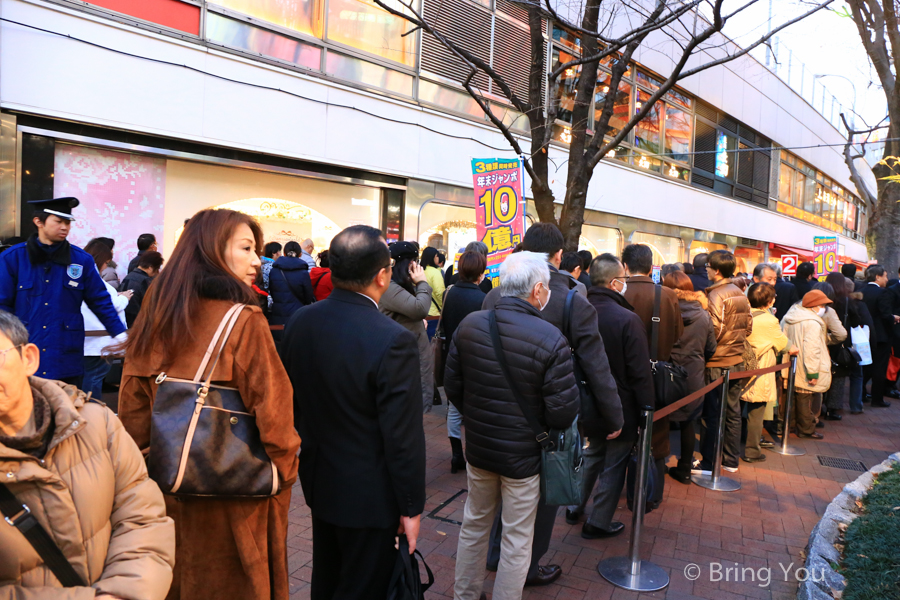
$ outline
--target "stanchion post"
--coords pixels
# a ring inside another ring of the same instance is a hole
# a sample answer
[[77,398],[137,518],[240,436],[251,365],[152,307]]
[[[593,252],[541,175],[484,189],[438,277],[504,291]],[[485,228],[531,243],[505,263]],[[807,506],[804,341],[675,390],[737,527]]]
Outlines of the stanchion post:
[[655,564],[640,559],[640,543],[646,503],[646,485],[649,474],[649,464],[651,457],[653,411],[645,409],[642,412],[642,425],[638,443],[638,456],[633,505],[632,534],[629,544],[629,555],[609,558],[602,561],[598,564],[597,570],[603,577],[615,586],[631,591],[646,592],[657,591],[668,587],[669,579],[665,571]]
[[805,450],[801,448],[789,445],[790,423],[794,400],[794,389],[796,374],[797,360],[797,356],[790,356],[790,364],[783,422],[782,424],[783,430],[780,447],[777,446],[772,449],[779,454],[793,456],[801,456],[806,454]]
[[701,473],[692,475],[692,482],[700,486],[712,490],[730,492],[739,490],[741,486],[740,482],[730,478],[721,476],[722,460],[724,441],[726,417],[730,377],[730,371],[726,368],[723,372],[723,382],[720,397],[720,413],[717,428],[718,434],[716,442],[711,474]]

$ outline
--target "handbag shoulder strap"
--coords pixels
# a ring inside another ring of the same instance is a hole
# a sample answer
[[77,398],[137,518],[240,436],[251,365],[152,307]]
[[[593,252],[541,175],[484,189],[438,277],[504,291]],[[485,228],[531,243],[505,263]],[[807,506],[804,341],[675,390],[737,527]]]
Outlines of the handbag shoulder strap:
[[574,298],[577,293],[577,288],[571,288],[567,295],[564,307],[563,320],[563,333],[569,344],[570,348],[573,348],[573,338],[571,328],[572,314],[573,310]]
[[46,565],[64,587],[81,587],[87,585],[65,557],[62,552],[47,532],[34,516],[28,506],[19,501],[6,485],[0,482],[0,511],[3,515],[7,524],[19,530]]
[[[203,361],[195,376],[194,381],[198,383],[203,382],[205,386],[208,386],[212,379],[214,370],[220,358],[231,332],[235,325],[243,309],[246,305],[238,303],[230,308],[223,318],[208,348]],[[218,346],[218,350],[207,375],[206,367],[215,347]]]
[[544,450],[552,450],[555,446],[537,418],[525,401],[519,394],[509,370],[502,347],[495,310],[491,309],[488,315],[490,332],[493,346],[497,360],[500,366],[507,384],[511,390],[514,397],[534,434],[536,440]]
[[302,302],[301,298],[305,298],[306,293],[298,294],[297,292],[293,287],[282,269],[278,269],[285,283],[288,287],[288,289],[296,298]]
[[658,346],[659,330],[660,316],[661,294],[661,285],[654,284],[655,289],[654,296],[654,302],[653,315],[651,321],[651,339],[650,356],[651,362],[657,362],[658,358]]
[[[439,318],[438,323],[436,327],[436,333],[435,337],[438,337],[440,335],[441,331],[443,315],[443,311],[439,308]],[[443,297],[443,305],[446,306],[446,302],[449,295],[449,291],[455,286],[452,284],[445,289]]]

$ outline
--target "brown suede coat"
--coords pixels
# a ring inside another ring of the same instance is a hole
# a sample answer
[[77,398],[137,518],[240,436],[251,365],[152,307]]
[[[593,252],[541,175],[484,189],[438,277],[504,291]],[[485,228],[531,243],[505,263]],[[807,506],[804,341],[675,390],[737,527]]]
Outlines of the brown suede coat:
[[[282,490],[277,496],[266,499],[233,500],[166,497],[167,511],[176,524],[176,562],[174,582],[168,598],[189,600],[214,598],[289,599],[286,537],[292,484],[296,481],[300,439],[293,426],[292,386],[279,358],[266,320],[258,306],[244,309],[231,334],[214,373],[213,382],[238,388],[249,412],[255,415],[262,441],[282,480]],[[139,362],[126,357],[119,397],[119,418],[143,452],[149,448],[151,407],[157,386],[154,379],[161,371],[174,378],[192,379],[218,325],[231,305],[227,300],[205,300],[192,326],[193,340],[186,335],[165,364],[161,348],[154,348],[150,360]]]

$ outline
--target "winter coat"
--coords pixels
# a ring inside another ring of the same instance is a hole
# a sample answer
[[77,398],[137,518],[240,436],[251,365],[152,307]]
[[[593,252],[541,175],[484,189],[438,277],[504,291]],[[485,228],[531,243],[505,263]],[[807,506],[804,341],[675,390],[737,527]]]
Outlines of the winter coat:
[[444,299],[442,318],[442,329],[447,340],[451,340],[457,328],[464,318],[473,312],[480,311],[486,295],[475,283],[463,282],[454,285],[447,289]]
[[140,311],[143,300],[153,279],[145,272],[139,268],[126,275],[119,287],[119,291],[133,291],[133,294],[125,309],[126,322],[128,327],[132,327]]
[[316,300],[319,301],[323,300],[330,295],[334,288],[332,281],[330,268],[316,267],[310,270],[310,277]]
[[780,321],[787,313],[792,305],[800,301],[800,297],[794,284],[781,278],[777,278],[775,286],[776,296],[774,307],[776,311],[775,316]]
[[428,265],[424,270],[427,281],[432,290],[432,300],[429,311],[428,316],[439,316],[441,313],[443,297],[445,289],[443,275],[439,268]]
[[101,273],[101,278],[115,288],[118,288],[120,283],[117,271],[117,264],[111,260]]
[[863,300],[872,318],[874,327],[872,330],[871,341],[873,352],[876,348],[876,344],[890,343],[893,326],[893,293],[870,282],[865,284],[861,289]]
[[[655,407],[655,395],[649,360],[649,348],[643,324],[623,295],[606,288],[595,286],[589,290],[588,299],[601,317],[598,321],[598,329],[603,341],[611,372],[617,386],[624,422],[619,439],[626,441],[636,440],[641,407]],[[595,431],[586,428],[584,432],[587,437],[595,437],[605,430]]]
[[[489,311],[480,311],[471,314],[463,320],[453,337],[445,371],[445,388],[448,398],[463,416],[466,440],[466,458],[473,466],[513,479],[523,479],[540,473],[541,449],[502,371],[494,350],[489,327]],[[543,320],[538,309],[518,298],[502,298],[497,303],[495,311],[501,346],[518,394],[546,428],[561,429],[569,426],[578,414],[580,402],[567,341],[557,328]]]
[[[684,327],[677,297],[673,289],[661,287],[660,306],[660,317],[658,341],[658,352],[656,360],[669,361],[672,350],[676,343],[681,337]],[[651,337],[651,328],[655,297],[655,292],[657,285],[650,277],[638,275],[628,278],[626,291],[624,297],[633,308],[634,312],[641,320],[645,327],[649,346]]]
[[[177,539],[175,577],[169,599],[239,598],[249,600],[288,599],[289,591],[286,537],[292,485],[296,481],[300,440],[294,428],[292,395],[293,389],[278,355],[266,320],[258,306],[247,306],[240,314],[215,369],[213,383],[238,389],[248,412],[254,415],[264,448],[277,469],[282,491],[274,497],[253,499],[191,498],[166,498],[168,514],[175,520]],[[171,378],[193,379],[213,335],[225,314],[234,304],[228,300],[221,300],[225,277],[210,277],[204,286],[204,297],[191,324],[192,336],[184,335],[177,348],[153,348],[149,357],[139,361],[126,355],[119,397],[120,417],[126,429],[143,452],[149,450],[151,409],[157,389],[156,378],[163,371]]]
[[[794,304],[782,321],[781,326],[792,344],[799,348],[798,366],[795,381],[795,388],[811,392],[825,392],[830,388],[831,380],[831,361],[827,345],[827,329],[825,321],[816,314],[815,310],[805,308],[800,304]],[[813,385],[808,384],[809,380],[815,381]]]
[[[582,286],[570,277],[558,271],[553,265],[549,265],[551,298],[540,314],[544,320],[554,325],[566,336],[578,358],[594,402],[589,406],[582,406],[579,420],[580,426],[596,431],[605,431],[604,436],[620,429],[624,423],[615,379],[612,375],[603,339],[598,331],[598,319],[605,318],[598,314],[581,290]],[[568,294],[572,289],[576,290],[573,303],[570,331],[563,331],[563,321],[565,305]],[[500,299],[500,288],[496,287],[487,294],[482,309],[492,309]]]
[[690,278],[694,288],[694,291],[704,293],[705,291],[711,284],[708,278],[706,269],[704,268],[697,270],[695,269],[694,273],[687,276]]
[[[695,392],[705,386],[705,363],[715,353],[716,345],[715,333],[707,309],[707,296],[701,291],[692,293],[675,288],[685,330],[671,351],[671,362],[684,368],[688,375],[688,393]],[[704,400],[701,396],[694,402],[673,412],[669,418],[674,422],[682,422],[691,420]]]
[[[112,336],[117,336],[125,330],[118,317],[92,256],[81,249],[66,242],[50,247],[41,244],[34,233],[27,242],[13,246],[0,255],[0,309],[15,314],[29,330],[29,341],[41,349],[41,365],[36,375],[44,378],[58,379],[83,375],[84,322],[81,313],[81,302],[86,302]],[[52,253],[45,251],[52,248]]]
[[[777,317],[767,310],[754,310],[752,314],[753,322],[753,329],[747,339],[753,349],[758,361],[758,369],[773,367],[777,362],[777,356],[783,353],[790,347],[791,343],[781,328]],[[773,404],[777,402],[776,373],[769,373],[748,379],[742,399],[745,401],[757,403],[762,402]]]
[[[272,299],[272,309],[269,321],[271,325],[285,325],[292,314],[299,309],[314,302],[315,296],[312,286],[307,263],[300,258],[288,256],[282,256],[275,261],[269,276],[269,292]],[[282,331],[272,331],[276,341],[281,339]]]
[[[82,303],[81,311],[85,326],[84,356],[101,356],[105,348],[113,343],[113,339],[107,335],[90,335],[94,333],[107,333],[102,324],[86,303]],[[111,284],[106,283],[106,287],[122,325],[126,325],[126,318],[125,311],[130,301],[124,296],[120,295]]]
[[848,338],[848,332],[842,323],[841,318],[831,306],[827,306],[825,315],[822,317],[825,322],[827,331],[827,342],[828,346],[836,346]]
[[379,302],[379,310],[383,313],[409,330],[416,336],[420,361],[420,371],[423,399],[423,411],[428,411],[432,405],[434,394],[433,369],[434,363],[434,356],[423,320],[428,314],[429,308],[432,304],[432,289],[426,281],[416,284],[414,296],[392,279],[387,290],[382,296]]
[[731,283],[731,279],[722,279],[705,290],[709,300],[708,309],[717,339],[717,346],[715,354],[707,363],[707,367],[720,367],[733,366],[743,362],[744,343],[746,338],[752,332],[752,321],[750,305],[748,299],[738,287]]
[[52,413],[54,430],[48,452],[40,459],[0,443],[0,470],[2,480],[51,536],[74,569],[91,587],[60,588],[59,582],[20,532],[4,523],[0,530],[0,600],[17,600],[49,598],[64,600],[87,600],[102,592],[130,600],[163,600],[169,589],[175,557],[175,528],[171,518],[167,517],[164,499],[156,483],[149,479],[141,452],[113,412],[96,400],[86,401],[85,393],[61,382],[32,377],[29,381],[34,395],[46,399]]

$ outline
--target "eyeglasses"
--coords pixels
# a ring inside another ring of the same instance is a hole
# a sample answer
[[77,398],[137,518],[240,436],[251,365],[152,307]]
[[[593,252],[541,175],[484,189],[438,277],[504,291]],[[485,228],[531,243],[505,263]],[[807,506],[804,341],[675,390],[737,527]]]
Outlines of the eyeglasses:
[[5,365],[7,353],[12,350],[20,348],[24,346],[24,344],[20,345],[14,346],[5,350],[0,351],[0,369]]

